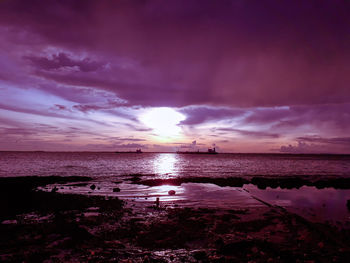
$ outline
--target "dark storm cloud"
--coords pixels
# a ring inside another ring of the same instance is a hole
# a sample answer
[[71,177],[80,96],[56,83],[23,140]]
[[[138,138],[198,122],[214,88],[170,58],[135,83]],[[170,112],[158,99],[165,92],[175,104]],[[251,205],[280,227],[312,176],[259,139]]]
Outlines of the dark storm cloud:
[[[52,69],[64,66],[77,66],[81,72],[49,73],[38,72],[39,75],[48,79],[73,85],[87,85],[99,89],[106,89],[113,92],[133,105],[156,106],[183,106],[197,104],[244,106],[275,106],[348,102],[350,98],[348,86],[350,75],[348,64],[349,58],[350,3],[345,1],[168,1],[54,1],[13,0],[0,2],[0,24],[21,35],[34,53],[38,50],[38,44],[59,48],[73,52],[78,51],[112,60],[123,57],[135,62],[127,69],[118,63],[109,71],[98,76],[90,75],[102,66],[93,60],[80,60],[69,58],[66,53],[58,52],[51,59],[45,58],[41,54],[31,54],[30,60],[37,69]],[[132,78],[119,77],[121,71],[126,71]],[[8,40],[18,45],[18,38]]]
[[36,66],[44,70],[53,70],[60,69],[66,67],[75,67],[79,69],[80,71],[87,72],[95,71],[101,68],[104,65],[95,61],[91,61],[90,59],[86,58],[79,60],[70,58],[67,54],[61,52],[56,55],[55,53],[52,57],[52,58],[43,57],[27,56],[23,58],[30,60],[35,66]]

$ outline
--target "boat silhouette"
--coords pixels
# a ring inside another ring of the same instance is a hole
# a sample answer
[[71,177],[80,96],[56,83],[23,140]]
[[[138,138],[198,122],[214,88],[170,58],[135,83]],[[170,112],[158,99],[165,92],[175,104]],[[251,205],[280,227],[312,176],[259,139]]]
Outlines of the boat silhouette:
[[117,151],[114,153],[143,153],[141,149],[136,149],[136,151],[119,151],[121,152]]
[[206,152],[200,152],[199,150],[197,151],[177,151],[178,154],[218,154],[218,153],[215,148],[215,147],[213,148],[208,148],[208,151]]

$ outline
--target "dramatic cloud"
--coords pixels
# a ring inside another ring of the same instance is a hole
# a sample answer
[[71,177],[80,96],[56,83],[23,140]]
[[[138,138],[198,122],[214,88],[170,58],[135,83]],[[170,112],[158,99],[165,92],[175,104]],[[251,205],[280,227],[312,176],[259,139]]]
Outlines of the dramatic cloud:
[[[157,145],[162,149],[161,145],[178,140],[191,144],[195,139],[209,146],[220,141],[227,141],[223,149],[229,151],[239,146],[241,151],[267,151],[272,147],[278,148],[300,137],[315,136],[322,138],[345,138],[350,132],[350,69],[349,65],[350,57],[350,3],[346,1],[302,1],[254,0],[248,1],[232,0],[218,1],[212,0],[126,1],[62,0],[6,0],[0,2],[0,113],[2,121],[0,127],[17,136],[17,128],[30,132],[33,127],[30,123],[46,123],[64,130],[73,123],[77,128],[108,137],[126,137],[145,138],[150,145]],[[139,121],[139,116],[151,107],[169,107],[185,115],[186,119],[179,124],[183,137],[163,142],[147,127]],[[69,140],[53,132],[47,144],[51,149]],[[82,149],[82,145],[97,145],[93,138],[87,136],[77,143],[76,149]],[[321,143],[329,147],[326,151],[341,151],[335,143]],[[21,149],[17,144],[5,143],[2,149]],[[74,149],[74,141],[64,149]],[[302,140],[306,145],[319,143]],[[38,146],[39,137],[32,140]],[[19,121],[15,124],[9,122],[14,119]]]
[[281,146],[280,151],[286,153],[342,153],[350,151],[350,137],[344,137],[324,138],[316,136],[311,136],[307,137],[300,137],[296,138],[297,144],[294,146],[290,144],[287,146]]
[[[99,76],[76,75],[69,71],[66,76],[44,75],[47,79],[78,85],[88,85],[91,81],[95,87],[111,90],[132,103],[157,106],[179,106],[195,104],[213,104],[244,106],[265,106],[316,103],[344,102],[349,100],[350,94],[347,86],[350,74],[347,66],[349,58],[349,47],[348,29],[350,25],[349,11],[350,7],[348,3],[336,4],[331,1],[312,1],[308,2],[282,1],[251,1],[247,2],[235,1],[169,1],[165,2],[153,1],[140,2],[112,1],[48,1],[44,4],[40,1],[14,1],[2,1],[0,24],[9,27],[21,34],[28,32],[28,37],[36,36],[37,41],[28,41],[29,48],[37,49],[37,43],[66,49],[72,52],[77,51],[99,55],[114,61],[119,57],[129,58],[131,62],[126,65],[113,65],[109,77]],[[102,65],[87,57],[83,59],[73,59],[63,52],[59,51],[50,58],[32,55],[25,58],[41,69],[60,69],[64,67],[76,67],[85,74],[99,69]],[[118,76],[121,70],[134,78],[120,78],[112,76]],[[142,96],[135,95],[133,91],[134,86]],[[153,89],[153,96],[148,96],[149,87]],[[19,39],[8,39],[13,42]]]
[[50,58],[44,57],[40,57],[28,56],[23,58],[29,59],[29,60],[36,66],[44,70],[55,70],[69,68],[76,68],[76,69],[84,72],[88,72],[95,71],[101,68],[102,68],[103,64],[92,61],[90,59],[86,58],[80,60],[76,60],[71,58],[66,54],[61,52],[57,54],[52,54],[54,55]]

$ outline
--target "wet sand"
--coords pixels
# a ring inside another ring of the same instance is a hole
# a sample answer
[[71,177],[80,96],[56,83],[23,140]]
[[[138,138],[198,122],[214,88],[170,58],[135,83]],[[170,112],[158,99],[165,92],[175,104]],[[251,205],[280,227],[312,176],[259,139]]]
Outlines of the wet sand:
[[[86,177],[44,177],[0,178],[1,188],[0,261],[17,262],[67,261],[72,262],[111,262],[197,262],[345,262],[350,255],[350,230],[345,226],[311,220],[280,204],[272,202],[260,193],[258,188],[244,188],[220,187],[212,182],[183,182],[175,186],[164,186],[165,182],[152,186],[146,186],[140,176],[128,176],[112,185],[96,181]],[[162,196],[160,207],[156,207],[154,201],[158,196]],[[171,196],[166,193],[173,188],[177,193]],[[219,192],[221,201],[220,206],[216,205]],[[120,191],[112,192],[117,187]],[[283,190],[280,186],[276,191]],[[233,196],[236,202],[232,202]]]

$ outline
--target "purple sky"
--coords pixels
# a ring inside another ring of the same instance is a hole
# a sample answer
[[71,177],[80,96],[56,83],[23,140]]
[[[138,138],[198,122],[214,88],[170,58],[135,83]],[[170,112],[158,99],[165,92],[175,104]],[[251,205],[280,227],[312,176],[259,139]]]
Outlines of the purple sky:
[[350,153],[350,1],[311,1],[211,0],[89,1],[64,1],[2,0],[0,7],[0,150],[26,150],[101,151],[134,150],[139,147],[146,151],[204,150],[214,145],[223,152]]

